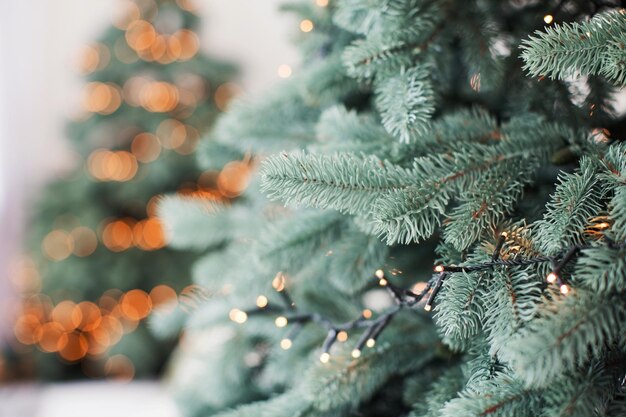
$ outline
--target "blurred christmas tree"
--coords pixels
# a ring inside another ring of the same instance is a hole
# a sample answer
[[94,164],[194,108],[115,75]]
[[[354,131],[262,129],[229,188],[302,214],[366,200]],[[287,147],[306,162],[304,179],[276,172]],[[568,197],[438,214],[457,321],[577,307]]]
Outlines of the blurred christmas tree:
[[[216,126],[213,145],[235,155],[251,149],[260,167],[259,182],[234,209],[181,197],[164,200],[159,209],[174,247],[212,247],[193,267],[193,280],[207,291],[185,324],[184,348],[177,353],[171,380],[188,415],[251,416],[626,416],[626,304],[626,148],[621,140],[626,121],[614,112],[613,95],[626,79],[626,16],[609,1],[549,1],[307,0],[286,7],[300,15],[305,69],[255,104],[238,103]],[[223,161],[208,157],[208,147],[199,155],[204,169],[218,169]],[[173,332],[178,323],[155,319],[160,331]],[[275,202],[265,201],[257,186]],[[217,236],[222,247],[214,251]]]
[[189,282],[188,266],[196,256],[193,252],[176,252],[166,248],[160,222],[153,214],[160,194],[175,192],[216,200],[229,199],[228,190],[218,186],[219,172],[203,173],[196,168],[191,157],[202,133],[211,125],[218,112],[224,109],[236,87],[228,81],[234,72],[232,67],[206,57],[199,49],[199,38],[195,31],[200,20],[189,0],[138,0],[124,2],[126,10],[99,42],[86,48],[81,68],[89,80],[84,89],[84,113],[69,125],[68,133],[83,158],[81,165],[66,178],[50,185],[39,202],[32,226],[31,243],[33,259],[22,266],[27,278],[21,281],[25,292],[24,309],[15,326],[16,338],[38,356],[35,367],[40,378],[74,376],[79,367],[69,368],[62,363],[81,364],[83,372],[91,376],[144,376],[156,373],[172,346],[156,341],[141,323],[154,306],[177,300],[177,295]]

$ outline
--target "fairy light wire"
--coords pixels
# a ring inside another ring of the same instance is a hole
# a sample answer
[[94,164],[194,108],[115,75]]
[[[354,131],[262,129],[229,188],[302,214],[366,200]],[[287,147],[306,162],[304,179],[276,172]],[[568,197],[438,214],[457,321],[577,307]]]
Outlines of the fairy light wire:
[[[426,283],[425,288],[418,293],[397,286],[391,282],[382,269],[377,270],[374,275],[379,286],[384,287],[394,300],[394,305],[373,318],[370,312],[366,318],[365,310],[358,318],[338,324],[320,313],[305,313],[300,311],[283,284],[275,288],[286,306],[275,305],[268,302],[260,303],[264,306],[244,311],[232,309],[238,313],[231,316],[234,321],[241,324],[247,320],[236,320],[262,314],[277,314],[275,321],[277,327],[291,326],[287,334],[281,341],[280,346],[286,350],[292,347],[292,342],[306,323],[314,323],[326,329],[327,334],[321,348],[320,362],[327,363],[331,360],[331,349],[338,340],[338,334],[356,329],[364,329],[350,355],[355,359],[360,357],[364,347],[373,348],[378,338],[398,312],[406,308],[412,309],[428,295],[423,309],[431,311],[435,300],[445,281],[451,274],[484,271],[499,267],[524,266],[550,262],[553,268],[546,278],[549,283],[556,283],[563,295],[569,294],[570,288],[559,275],[560,271],[585,249],[593,247],[589,245],[574,245],[553,256],[542,255],[529,258],[500,259],[501,252],[506,243],[507,233],[503,232],[499,237],[490,260],[482,263],[459,265],[435,265],[433,277]],[[621,249],[626,246],[626,242],[617,243],[607,238],[606,242],[609,249]],[[342,337],[342,342],[347,338]]]

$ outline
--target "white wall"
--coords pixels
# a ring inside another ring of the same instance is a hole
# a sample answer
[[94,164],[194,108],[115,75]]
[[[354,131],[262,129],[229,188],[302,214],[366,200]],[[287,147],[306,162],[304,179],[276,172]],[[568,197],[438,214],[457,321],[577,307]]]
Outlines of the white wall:
[[[82,85],[82,80],[74,70],[77,54],[81,47],[93,40],[110,24],[110,20],[123,0],[0,0],[1,11],[0,20],[0,337],[7,326],[7,301],[11,296],[7,264],[19,252],[21,232],[24,224],[29,203],[35,198],[42,183],[52,178],[72,161],[72,153],[63,133],[63,126]],[[296,51],[289,43],[290,34],[298,28],[293,18],[279,14],[277,9],[282,0],[196,0],[205,19],[202,29],[202,48],[214,56],[228,59],[241,66],[243,77],[241,83],[248,92],[257,94],[278,80],[277,67],[282,63],[293,64],[297,61]]]

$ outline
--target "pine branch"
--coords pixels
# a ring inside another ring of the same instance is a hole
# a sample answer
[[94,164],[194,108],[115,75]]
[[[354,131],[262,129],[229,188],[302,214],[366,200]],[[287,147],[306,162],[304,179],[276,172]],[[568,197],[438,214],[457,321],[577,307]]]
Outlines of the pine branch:
[[492,380],[476,384],[467,388],[459,394],[459,398],[454,399],[445,404],[440,415],[444,417],[495,417],[499,416],[504,417],[512,416],[521,417],[525,416],[532,417],[538,415],[541,403],[541,396],[538,392],[526,389],[520,382],[506,375],[500,375]]
[[551,309],[536,319],[510,340],[506,350],[502,352],[504,358],[514,369],[527,386],[544,387],[551,383],[554,379],[574,370],[588,360],[598,358],[604,353],[606,348],[620,339],[626,316],[626,310],[619,296],[614,295],[604,299],[595,294],[580,289],[558,302],[546,307]]
[[580,172],[575,174],[563,174],[560,178],[560,183],[547,206],[547,211],[542,220],[536,223],[536,238],[538,245],[544,253],[551,254],[561,251],[563,246],[583,244],[585,227],[589,219],[601,212],[602,202],[605,191],[599,178],[597,165],[590,158],[582,158],[580,165]]
[[582,75],[602,75],[618,85],[623,85],[626,81],[626,19],[622,10],[598,15],[588,22],[576,23],[566,23],[546,28],[546,32],[537,32],[522,43],[522,58],[525,62],[524,69],[534,76],[547,76],[551,78],[564,79],[578,73]]
[[332,208],[347,214],[368,213],[373,200],[391,189],[404,188],[414,180],[409,171],[383,162],[374,157],[360,157],[349,154],[336,154],[332,156],[309,154],[298,152],[290,154],[284,153],[267,158],[261,165],[261,188],[270,198],[283,200],[288,204],[297,205],[301,204],[318,208]]
[[376,94],[376,105],[381,113],[382,123],[386,130],[401,141],[407,143],[416,139],[416,137],[423,134],[427,131],[430,117],[434,111],[433,101],[434,95],[429,78],[429,73],[425,67],[414,67],[407,70],[402,69],[396,76],[387,78],[377,83]]

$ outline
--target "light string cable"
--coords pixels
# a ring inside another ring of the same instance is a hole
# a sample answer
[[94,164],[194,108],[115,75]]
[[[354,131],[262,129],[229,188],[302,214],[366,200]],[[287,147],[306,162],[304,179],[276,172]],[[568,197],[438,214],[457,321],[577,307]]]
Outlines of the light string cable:
[[[328,331],[322,346],[322,351],[319,359],[323,363],[329,362],[331,349],[337,341],[343,342],[347,340],[349,330],[364,329],[351,352],[352,358],[359,358],[364,347],[374,348],[377,339],[400,310],[414,308],[428,295],[423,308],[427,311],[431,311],[436,297],[441,289],[446,278],[453,273],[484,271],[500,267],[523,266],[550,262],[552,271],[547,275],[546,280],[549,284],[557,284],[562,294],[566,294],[571,290],[560,273],[562,269],[585,249],[593,247],[589,245],[573,245],[553,256],[542,255],[526,258],[501,259],[500,255],[508,236],[507,232],[501,232],[490,260],[482,263],[459,265],[437,265],[434,269],[435,273],[422,290],[418,292],[401,288],[391,283],[382,269],[377,270],[374,275],[378,285],[387,289],[395,304],[374,317],[370,310],[365,309],[358,318],[339,324],[334,323],[331,319],[317,312],[301,312],[286,289],[284,276],[280,272],[271,285],[280,295],[284,305],[270,304],[266,296],[261,295],[257,297],[257,307],[247,310],[231,309],[230,318],[239,324],[246,323],[248,316],[276,314],[275,325],[280,328],[291,326],[285,337],[281,340],[280,347],[286,350],[291,348],[293,340],[307,323],[315,323]],[[614,242],[605,235],[606,246],[613,250],[625,248],[626,242]]]

